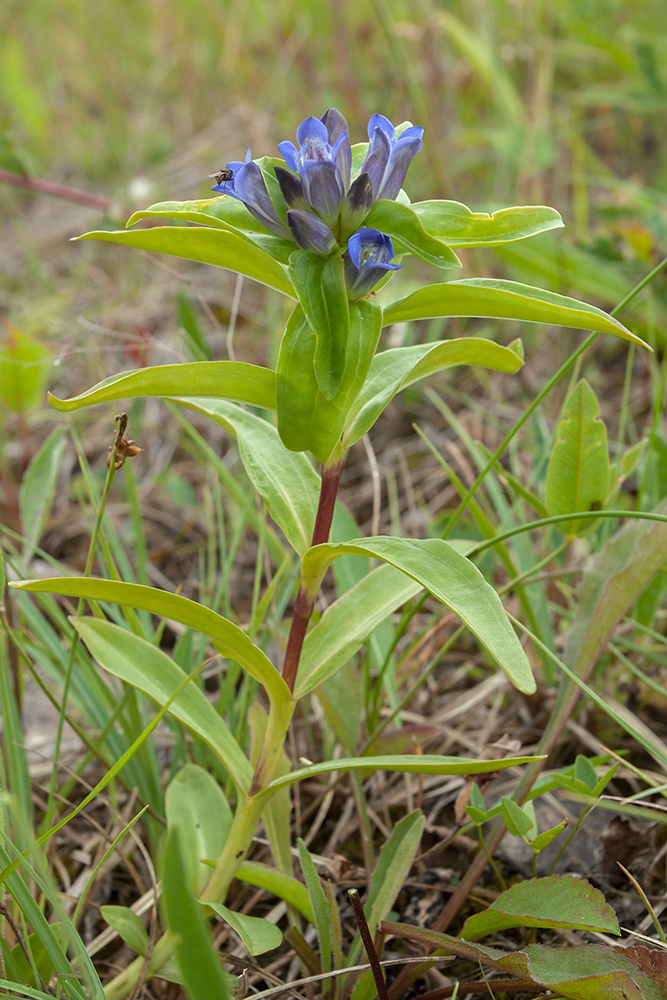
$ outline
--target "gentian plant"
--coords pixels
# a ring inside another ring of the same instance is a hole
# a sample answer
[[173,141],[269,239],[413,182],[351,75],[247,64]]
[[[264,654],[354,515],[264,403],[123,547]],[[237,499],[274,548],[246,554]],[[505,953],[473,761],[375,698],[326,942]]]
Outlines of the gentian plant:
[[[411,773],[472,774],[527,762],[526,756],[487,761],[424,755],[355,756],[357,736],[341,736],[346,757],[291,768],[283,750],[297,702],[311,693],[331,703],[331,681],[386,619],[413,596],[426,590],[463,621],[489,657],[522,693],[536,689],[528,659],[495,591],[466,554],[466,543],[433,538],[353,537],[341,530],[330,540],[339,483],[347,450],[366,434],[395,395],[406,387],[456,365],[477,365],[503,373],[516,373],[524,363],[520,341],[504,346],[476,336],[384,349],[381,330],[393,324],[434,317],[477,316],[572,326],[637,340],[619,321],[592,306],[524,284],[479,278],[429,284],[392,301],[374,294],[417,257],[446,272],[459,267],[457,248],[498,245],[563,225],[557,211],[543,206],[506,208],[491,215],[473,212],[457,202],[434,200],[411,203],[403,188],[408,168],[422,146],[423,129],[374,114],[368,124],[368,142],[352,146],[344,115],[332,108],[320,118],[307,118],[296,130],[296,140],[279,143],[281,157],[229,162],[220,172],[213,198],[181,203],[165,202],[133,215],[128,226],[146,217],[170,221],[168,226],[88,233],[81,239],[99,239],[212,264],[254,279],[279,292],[292,304],[274,370],[240,361],[202,362],[154,367],[113,375],[76,398],[51,400],[63,412],[130,396],[160,396],[211,418],[237,439],[244,469],[291,548],[298,572],[288,638],[281,657],[272,662],[237,624],[186,598],[147,587],[89,577],[25,582],[20,587],[118,603],[161,615],[205,634],[221,656],[238,662],[264,692],[251,712],[252,748],[248,755],[193,678],[156,646],[100,616],[75,618],[74,628],[101,666],[143,692],[207,743],[228,775],[228,796],[204,770],[190,764],[167,791],[167,831],[163,857],[164,934],[144,961],[140,936],[132,939],[140,957],[106,987],[108,1000],[118,1000],[132,992],[146,960],[149,974],[180,975],[193,995],[204,968],[211,991],[228,989],[207,941],[204,917],[216,913],[252,940],[247,920],[223,907],[233,877],[267,887],[316,924],[322,941],[321,968],[332,968],[332,946],[324,944],[333,912],[302,844],[300,858],[308,891],[292,876],[288,789],[297,781],[331,772],[389,770]],[[417,849],[424,820],[419,809],[397,824],[371,877],[366,913],[372,934],[387,915]],[[311,621],[324,574],[334,560],[352,554],[380,562],[335,599],[314,625]],[[274,867],[249,862],[246,858],[261,819],[273,852]],[[372,981],[360,980],[355,996],[360,1000],[374,992]],[[192,940],[203,941],[199,963],[191,961]],[[358,959],[362,943],[356,940],[347,958],[351,965]],[[206,800],[205,816],[198,816],[196,802]]]

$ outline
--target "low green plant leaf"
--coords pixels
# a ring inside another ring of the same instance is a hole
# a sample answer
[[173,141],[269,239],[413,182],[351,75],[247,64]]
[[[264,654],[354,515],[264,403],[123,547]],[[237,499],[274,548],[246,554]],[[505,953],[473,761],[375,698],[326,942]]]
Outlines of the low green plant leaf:
[[188,845],[188,857],[198,869],[196,877],[200,891],[211,873],[203,860],[209,858],[216,858],[221,854],[232,823],[232,810],[218,782],[200,766],[193,763],[186,763],[168,784],[165,797],[165,808],[168,829],[177,825],[182,834],[182,841]]
[[333,559],[345,554],[364,555],[380,559],[394,566],[419,583],[459,617],[503,670],[514,685],[526,694],[535,691],[535,683],[528,659],[506,615],[500,599],[473,563],[448,543],[440,539],[419,540],[378,536],[341,543],[328,543],[310,548],[302,560],[302,581],[309,593],[316,593],[326,570]]
[[58,474],[66,444],[62,428],[56,428],[46,440],[33,457],[24,475],[19,492],[19,505],[25,546],[23,556],[25,561],[29,560],[40,539],[55,496]]
[[372,302],[364,300],[349,304],[350,322],[345,372],[339,389],[331,399],[327,399],[319,388],[314,370],[315,338],[304,316],[301,306],[297,305],[289,319],[281,344],[276,373],[278,404],[278,428],[285,447],[295,451],[310,450],[319,461],[326,462],[339,444],[348,412],[353,405],[369,372],[381,330],[381,310]]
[[437,239],[426,231],[419,217],[412,207],[396,201],[382,199],[374,203],[364,223],[366,227],[374,228],[392,237],[396,253],[399,257],[403,251],[407,251],[441,268],[461,268],[461,262],[448,244]]
[[81,235],[77,240],[101,240],[158,253],[163,253],[220,267],[243,275],[275,289],[288,296],[294,297],[294,289],[283,267],[252,241],[238,233],[217,228],[160,226],[148,229],[119,231],[95,231]]
[[531,803],[527,803],[522,807],[508,797],[503,797],[502,802],[502,809],[504,818],[509,832],[515,836],[519,836],[530,841],[537,831],[534,808]]
[[218,1000],[227,1000],[230,996],[227,980],[213,944],[200,903],[193,897],[188,886],[187,873],[184,857],[189,848],[183,841],[179,828],[175,827],[167,831],[165,844],[162,886],[162,896],[167,927],[173,936],[175,956],[190,1000],[210,1000],[214,996]]
[[569,928],[615,934],[620,933],[616,916],[600,891],[583,879],[568,875],[553,875],[542,878],[519,882],[501,894],[487,910],[469,917],[462,928],[461,937],[469,941],[475,941],[484,936],[514,926],[553,928]]
[[384,565],[375,569],[329,606],[320,620],[308,633],[304,642],[294,695],[297,700],[334,675],[357,651],[381,623],[399,607],[422,589],[420,584],[392,566]]
[[372,361],[368,375],[349,412],[343,438],[345,447],[349,447],[364,435],[398,392],[420,380],[458,365],[476,365],[498,371],[514,373],[523,365],[522,356],[516,351],[483,338],[463,338],[432,344],[425,344],[387,350],[376,355]]
[[264,919],[232,911],[222,904],[210,902],[205,905],[211,909],[225,920],[240,937],[249,954],[256,956],[279,947],[282,942],[282,933],[276,925]]
[[587,757],[580,754],[575,758],[574,773],[575,779],[581,782],[592,792],[598,783],[597,773],[594,766]]
[[[372,875],[368,898],[364,910],[371,935],[375,934],[379,923],[389,912],[408,875],[421,839],[426,816],[419,810],[414,810],[397,823],[388,839],[382,846],[377,864]],[[357,934],[351,947],[348,959],[349,966],[355,964],[362,948],[361,936]]]
[[437,949],[439,954],[452,954],[517,977],[522,982],[532,983],[538,989],[550,989],[570,1000],[664,1000],[665,992],[658,982],[641,969],[631,956],[632,949],[610,948],[604,945],[586,945],[562,948],[531,944],[519,952],[509,953],[497,948],[474,944],[449,935],[407,925],[382,921],[380,928],[382,932],[417,942],[431,949]]
[[106,922],[121,938],[127,944],[140,955],[144,955],[148,946],[148,934],[138,914],[128,907],[115,905],[102,905],[100,909],[100,914]]
[[[608,493],[609,475],[609,463],[606,427],[600,416],[600,407],[594,392],[585,380],[580,380],[566,401],[563,419],[559,423],[547,470],[545,498],[548,516],[602,509]],[[562,531],[570,537],[592,528],[596,522],[575,520],[560,525]]]
[[[304,885],[295,878],[272,867],[256,862],[244,861],[237,870],[236,878],[256,887],[267,890],[301,912],[310,923],[314,923],[314,916],[307,889]],[[209,865],[214,865],[215,861],[210,861]]]
[[94,404],[127,397],[166,396],[210,397],[228,399],[275,410],[276,402],[275,373],[270,369],[241,362],[224,361],[210,362],[194,362],[145,368],[134,371],[123,372],[105,379],[83,393],[68,399],[60,399],[49,393],[49,401],[54,408],[60,411],[70,411]]
[[320,880],[311,857],[303,840],[298,837],[298,846],[300,866],[306,886],[313,914],[313,921],[318,937],[321,960],[321,969],[324,973],[331,971],[331,941],[329,921],[329,911],[327,897]]
[[411,207],[429,234],[447,243],[454,248],[477,246],[495,246],[529,237],[544,231],[563,227],[562,217],[555,209],[545,206],[517,206],[499,210],[493,213],[473,212],[466,206],[458,202],[434,200],[414,203]]
[[290,258],[289,271],[291,280],[297,293],[307,321],[315,336],[313,366],[318,386],[327,400],[331,400],[338,392],[342,383],[346,365],[350,318],[342,258],[339,251],[326,256],[296,250]]
[[479,278],[460,280],[426,286],[384,308],[384,325],[409,320],[451,316],[462,317],[467,316],[509,319],[557,325],[612,334],[647,347],[645,343],[614,318],[594,306],[542,289],[511,281]]
[[15,412],[25,412],[42,404],[44,392],[52,369],[51,351],[36,338],[16,328],[6,319],[0,329],[0,403],[2,407]]
[[564,818],[560,823],[536,836],[530,843],[532,851],[536,854],[540,852],[550,845],[553,841],[564,832],[568,825],[568,819]]
[[[167,703],[184,679],[183,671],[163,652],[147,641],[107,621],[94,618],[73,619],[73,625],[96,660],[109,672],[143,691],[162,706]],[[220,758],[236,785],[244,791],[249,789],[252,778],[252,767],[226,725],[199,687],[190,682],[169,706],[169,713],[182,722],[208,744]]]
[[145,586],[91,577],[57,577],[12,583],[13,588],[31,592],[52,593],[98,601],[107,601],[140,609],[176,621],[208,636],[220,654],[236,661],[252,676],[264,684],[272,699],[278,700],[290,697],[287,687],[271,662],[239,627],[205,606],[179,595]]
[[232,404],[219,400],[176,399],[175,402],[211,417],[237,439],[241,458],[246,472],[256,490],[263,498],[270,514],[284,533],[290,544],[300,556],[311,544],[321,481],[306,454],[290,451],[284,446],[275,427],[258,417]]
[[269,795],[276,789],[317,775],[349,770],[366,770],[370,773],[376,770],[382,770],[405,773],[438,774],[477,774],[534,762],[542,758],[527,756],[523,757],[505,758],[501,760],[478,760],[455,757],[417,754],[413,755],[389,755],[342,758],[308,766],[294,771],[271,782],[266,791]]

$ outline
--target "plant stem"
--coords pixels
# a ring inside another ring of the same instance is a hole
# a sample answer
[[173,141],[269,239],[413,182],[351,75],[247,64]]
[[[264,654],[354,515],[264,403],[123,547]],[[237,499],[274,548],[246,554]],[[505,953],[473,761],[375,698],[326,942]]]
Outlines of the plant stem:
[[[302,649],[308,625],[314,609],[316,594],[309,593],[301,583],[298,591],[286,650],[282,676],[291,692],[294,690]],[[344,456],[336,453],[331,461],[322,467],[320,495],[311,545],[323,544],[328,541],[335,507],[335,502],[344,462]]]

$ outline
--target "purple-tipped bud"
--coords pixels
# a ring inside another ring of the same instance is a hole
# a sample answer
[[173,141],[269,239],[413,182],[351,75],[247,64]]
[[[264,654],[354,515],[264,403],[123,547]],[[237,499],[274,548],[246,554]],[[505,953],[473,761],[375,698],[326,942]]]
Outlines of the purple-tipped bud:
[[320,118],[327,130],[329,141],[333,148],[333,156],[340,173],[344,188],[348,189],[350,182],[352,155],[347,122],[343,115],[336,108],[331,108]]
[[348,249],[344,255],[345,277],[349,300],[355,301],[369,293],[387,272],[400,269],[403,265],[389,263],[395,254],[391,237],[377,230],[362,227],[348,240]]
[[350,187],[343,201],[340,217],[341,232],[344,238],[347,233],[351,233],[359,227],[366,217],[372,206],[373,200],[373,191],[371,181],[367,173],[362,173],[355,180]]
[[302,250],[327,256],[336,246],[336,239],[330,228],[318,217],[308,212],[299,210],[289,210],[287,214],[287,220],[293,239]]
[[280,187],[282,195],[288,208],[307,210],[308,206],[303,193],[303,186],[300,178],[290,170],[277,164],[274,168],[275,175]]

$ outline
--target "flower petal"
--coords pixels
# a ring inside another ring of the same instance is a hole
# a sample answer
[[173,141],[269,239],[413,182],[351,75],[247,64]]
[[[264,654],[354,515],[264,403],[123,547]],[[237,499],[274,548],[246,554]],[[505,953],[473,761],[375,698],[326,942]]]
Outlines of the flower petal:
[[307,202],[330,227],[336,224],[338,218],[343,191],[337,167],[334,162],[317,162],[310,160],[304,164],[301,173],[304,194]]
[[275,235],[289,239],[291,234],[287,226],[279,217],[270,199],[265,181],[257,164],[251,161],[243,165],[234,177],[234,195],[242,200],[253,216]]
[[349,136],[349,129],[345,118],[337,109],[331,108],[326,111],[321,120],[327,129],[329,142],[333,148],[332,155],[340,173],[344,189],[348,188],[350,183],[352,154]]
[[274,166],[274,172],[279,184],[284,200],[289,208],[295,208],[307,210],[308,206],[304,196],[302,181],[298,175],[280,165]]
[[394,255],[393,243],[389,236],[377,230],[361,227],[348,241],[348,248],[343,257],[347,290],[350,300],[355,300],[367,295],[388,272],[401,268],[403,265],[389,263]]
[[340,218],[341,230],[343,234],[354,232],[361,224],[368,214],[373,202],[373,190],[371,181],[367,173],[361,173],[351,185],[343,201]]

